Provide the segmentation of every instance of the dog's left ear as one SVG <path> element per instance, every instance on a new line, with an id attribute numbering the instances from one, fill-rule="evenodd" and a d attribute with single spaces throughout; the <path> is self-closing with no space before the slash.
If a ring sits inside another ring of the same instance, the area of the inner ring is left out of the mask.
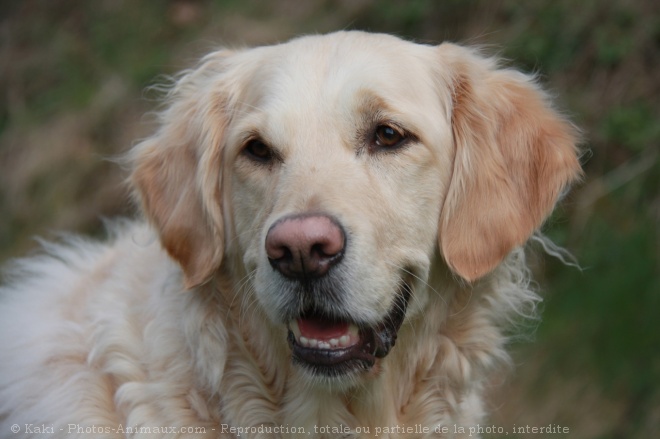
<path id="1" fill-rule="evenodd" d="M 224 230 L 221 207 L 221 182 L 222 148 L 227 120 L 225 85 L 222 80 L 229 52 L 221 51 L 207 56 L 201 65 L 180 78 L 170 93 L 168 107 L 160 114 L 161 126 L 155 134 L 135 147 L 130 156 L 133 171 L 131 180 L 146 216 L 159 233 L 162 245 L 183 270 L 186 288 L 191 288 L 207 282 L 222 262 Z"/>
<path id="2" fill-rule="evenodd" d="M 441 63 L 439 68 L 443 83 L 449 84 L 451 108 L 451 122 L 455 152 L 452 177 L 442 210 L 439 225 L 440 248 L 449 267 L 464 279 L 474 281 L 494 269 L 513 248 L 522 245 L 547 217 L 565 188 L 580 177 L 581 170 L 577 155 L 578 131 L 551 107 L 547 97 L 530 77 L 510 69 L 498 69 L 494 60 L 483 57 L 469 49 L 450 44 L 443 44 L 437 48 Z"/>

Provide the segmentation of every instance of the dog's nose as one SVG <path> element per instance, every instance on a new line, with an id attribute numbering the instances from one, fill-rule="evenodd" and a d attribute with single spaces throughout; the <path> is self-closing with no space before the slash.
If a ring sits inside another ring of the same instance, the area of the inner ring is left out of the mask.
<path id="1" fill-rule="evenodd" d="M 285 276 L 301 280 L 319 277 L 327 273 L 329 269 L 339 261 L 343 255 L 345 246 L 345 233 L 337 221 L 327 215 L 297 215 L 283 218 L 271 226 L 266 237 L 265 247 L 269 261 L 273 268 L 277 270 Z"/>

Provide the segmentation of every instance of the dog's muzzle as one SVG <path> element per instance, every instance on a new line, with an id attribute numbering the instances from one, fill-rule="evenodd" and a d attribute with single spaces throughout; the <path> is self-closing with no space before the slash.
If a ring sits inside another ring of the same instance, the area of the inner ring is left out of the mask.
<path id="1" fill-rule="evenodd" d="M 269 262 L 273 269 L 296 286 L 293 290 L 304 291 L 304 294 L 290 294 L 300 298 L 292 302 L 289 308 L 304 310 L 290 319 L 288 338 L 294 362 L 310 369 L 313 373 L 328 376 L 337 376 L 354 371 L 367 370 L 374 366 L 376 359 L 385 357 L 394 345 L 398 331 L 404 319 L 411 292 L 409 284 L 402 282 L 399 286 L 391 308 L 383 320 L 373 326 L 347 319 L 346 314 L 338 315 L 342 307 L 332 281 L 328 282 L 329 272 L 342 261 L 347 245 L 347 236 L 339 221 L 328 215 L 317 212 L 283 217 L 271 226 L 266 236 L 265 247 Z"/>

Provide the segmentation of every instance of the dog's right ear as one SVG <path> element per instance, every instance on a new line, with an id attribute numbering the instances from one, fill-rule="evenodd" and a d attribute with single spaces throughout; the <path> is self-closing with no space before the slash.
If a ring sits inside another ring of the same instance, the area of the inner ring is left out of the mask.
<path id="1" fill-rule="evenodd" d="M 188 72 L 178 80 L 169 95 L 167 107 L 160 115 L 160 126 L 157 132 L 134 148 L 129 157 L 132 168 L 131 182 L 136 190 L 136 194 L 148 219 L 158 232 L 162 244 L 172 258 L 180 264 L 184 273 L 186 288 L 191 288 L 208 281 L 221 264 L 223 255 L 223 239 L 224 231 L 221 207 L 221 186 L 222 148 L 225 130 L 228 120 L 228 96 L 225 75 L 226 65 L 231 52 L 223 51 L 209 54 L 197 69 Z"/>

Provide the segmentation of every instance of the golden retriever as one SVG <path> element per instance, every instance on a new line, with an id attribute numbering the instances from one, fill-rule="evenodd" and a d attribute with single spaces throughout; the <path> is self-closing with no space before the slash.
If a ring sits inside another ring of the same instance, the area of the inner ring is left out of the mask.
<path id="1" fill-rule="evenodd" d="M 62 244 L 46 244 L 46 255 L 17 261 L 8 267 L 9 280 L 1 292 L 0 432 L 9 437 L 102 437 L 317 438 L 362 437 L 400 438 L 477 436 L 474 429 L 484 418 L 482 391 L 490 370 L 506 359 L 504 331 L 521 315 L 532 315 L 539 298 L 531 288 L 523 247 L 570 184 L 580 177 L 575 128 L 554 109 L 533 78 L 505 67 L 469 48 L 447 43 L 431 47 L 390 36 L 357 32 L 337 33 L 304 37 L 274 46 L 209 53 L 197 67 L 181 75 L 170 91 L 157 132 L 130 151 L 131 182 L 148 221 L 125 221 L 112 226 L 112 239 L 102 244 L 73 238 Z"/>

